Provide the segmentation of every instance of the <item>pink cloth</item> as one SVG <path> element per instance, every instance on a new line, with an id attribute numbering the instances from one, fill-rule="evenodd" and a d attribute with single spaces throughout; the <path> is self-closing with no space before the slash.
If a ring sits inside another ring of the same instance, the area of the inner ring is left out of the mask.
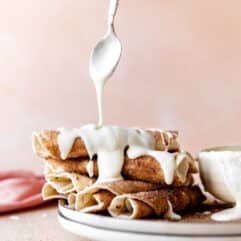
<path id="1" fill-rule="evenodd" d="M 45 181 L 44 176 L 38 176 L 31 172 L 27 171 L 1 171 L 0 174 L 0 213 L 20 210 L 36 206 L 41 204 L 44 202 L 41 196 L 41 190 L 43 185 Z"/>

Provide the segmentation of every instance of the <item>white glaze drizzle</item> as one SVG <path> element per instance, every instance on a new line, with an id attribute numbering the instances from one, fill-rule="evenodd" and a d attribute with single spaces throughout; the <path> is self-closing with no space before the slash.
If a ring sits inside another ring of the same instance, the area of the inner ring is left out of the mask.
<path id="1" fill-rule="evenodd" d="M 107 180 L 122 179 L 121 172 L 124 160 L 124 151 L 127 146 L 140 146 L 149 149 L 153 149 L 155 144 L 154 138 L 151 134 L 146 131 L 142 130 L 141 132 L 134 129 L 122 128 L 114 126 L 103 126 L 99 128 L 95 125 L 91 124 L 82 127 L 78 129 L 59 129 L 60 133 L 58 137 L 58 143 L 62 159 L 66 159 L 69 153 L 76 138 L 81 137 L 85 144 L 88 153 L 91 160 L 96 153 L 98 161 L 97 163 L 99 172 L 98 182 L 102 182 Z"/>
<path id="2" fill-rule="evenodd" d="M 93 160 L 89 160 L 89 161 L 86 167 L 88 175 L 90 176 L 88 177 L 93 177 L 94 175 L 94 164 Z"/>
<path id="3" fill-rule="evenodd" d="M 160 164 L 161 168 L 162 168 L 164 173 L 165 181 L 167 184 L 171 184 L 173 181 L 175 169 L 175 154 L 163 151 L 157 151 L 151 150 L 138 146 L 130 146 L 127 152 L 128 157 L 132 159 L 134 159 L 140 156 L 148 155 L 154 157 Z"/>
<path id="4" fill-rule="evenodd" d="M 96 46 L 93 50 L 91 55 L 89 68 L 90 74 L 95 86 L 97 98 L 97 102 L 99 119 L 98 125 L 99 127 L 103 125 L 103 93 L 104 87 L 107 81 L 111 76 L 114 72 L 119 62 L 121 53 L 121 45 L 115 34 L 114 25 L 114 19 L 118 8 L 119 0 L 111 0 L 108 15 L 108 30 L 104 37 Z"/>
<path id="5" fill-rule="evenodd" d="M 241 208 L 240 204 L 236 204 L 233 208 L 229 208 L 222 211 L 220 211 L 216 213 L 214 213 L 211 217 L 213 220 L 218 221 L 229 221 L 241 219 Z"/>
<path id="6" fill-rule="evenodd" d="M 173 210 L 171 202 L 168 200 L 167 199 L 168 206 L 168 210 L 164 216 L 166 218 L 172 220 L 180 220 L 181 218 L 181 216 L 175 213 Z"/>
<path id="7" fill-rule="evenodd" d="M 122 179 L 121 172 L 124 161 L 124 151 L 126 147 L 129 147 L 127 151 L 128 157 L 133 159 L 145 155 L 151 156 L 157 160 L 164 173 L 165 183 L 169 185 L 172 183 L 176 174 L 183 183 L 186 181 L 188 169 L 191 161 L 185 152 L 178 153 L 170 153 L 166 151 L 160 151 L 154 150 L 155 142 L 153 137 L 147 130 L 128 128 L 122 128 L 115 126 L 106 126 L 98 127 L 95 125 L 92 124 L 86 125 L 78 129 L 60 129 L 60 133 L 58 137 L 58 143 L 62 159 L 66 159 L 71 149 L 76 138 L 80 137 L 84 142 L 90 158 L 91 160 L 96 154 L 98 159 L 97 163 L 99 172 L 98 182 Z M 91 161 L 87 166 L 87 171 L 90 177 L 93 177 L 93 162 Z"/>
<path id="8" fill-rule="evenodd" d="M 200 214 L 206 215 L 210 215 L 211 213 L 211 211 L 205 211 Z"/>
<path id="9" fill-rule="evenodd" d="M 148 155 L 151 156 L 156 159 L 159 163 L 163 171 L 165 180 L 165 183 L 169 185 L 172 184 L 174 177 L 175 173 L 179 177 L 182 182 L 185 182 L 186 179 L 189 166 L 189 160 L 184 152 L 178 155 L 175 153 L 170 153 L 166 151 L 160 151 L 152 150 L 138 146 L 130 146 L 127 152 L 128 157 L 132 159 L 134 159 L 140 156 Z"/>

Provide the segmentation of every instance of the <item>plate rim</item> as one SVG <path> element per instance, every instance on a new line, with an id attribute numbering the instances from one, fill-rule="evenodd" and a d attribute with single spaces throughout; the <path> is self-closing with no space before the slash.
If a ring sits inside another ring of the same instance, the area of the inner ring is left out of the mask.
<path id="1" fill-rule="evenodd" d="M 96 214 L 92 214 L 84 213 L 77 211 L 64 207 L 64 203 L 60 201 L 58 205 L 58 215 L 70 221 L 73 221 L 80 224 L 90 226 L 94 228 L 105 229 L 110 231 L 127 232 L 138 234 L 170 236 L 183 236 L 188 237 L 192 236 L 203 237 L 219 237 L 217 236 L 240 237 L 241 235 L 241 224 L 239 223 L 222 222 L 218 223 L 201 223 L 203 222 L 188 223 L 172 222 L 164 221 L 158 222 L 150 220 L 133 220 L 121 219 L 103 216 Z M 192 230 L 192 233 L 188 232 L 188 230 Z"/>

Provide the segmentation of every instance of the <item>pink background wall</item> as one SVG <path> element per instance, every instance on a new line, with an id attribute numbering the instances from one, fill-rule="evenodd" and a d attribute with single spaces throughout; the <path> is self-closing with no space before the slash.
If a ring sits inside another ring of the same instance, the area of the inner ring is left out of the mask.
<path id="1" fill-rule="evenodd" d="M 159 127 L 165 129 L 178 129 L 183 147 L 196 153 L 200 148 L 216 145 L 240 143 L 241 106 L 241 0 L 214 0 L 121 0 L 117 24 L 117 31 L 123 43 L 123 57 L 116 73 L 105 89 L 104 102 L 104 122 L 130 126 Z M 105 31 L 105 20 L 108 0 L 79 1 L 61 0 L 43 0 L 39 1 L 27 0 L 0 0 L 0 107 L 1 111 L 0 128 L 0 168 L 21 167 L 31 168 L 40 172 L 43 165 L 32 152 L 30 140 L 31 132 L 36 129 L 61 127 L 62 126 L 77 127 L 84 123 L 98 121 L 94 88 L 88 74 L 88 60 L 91 47 Z"/>

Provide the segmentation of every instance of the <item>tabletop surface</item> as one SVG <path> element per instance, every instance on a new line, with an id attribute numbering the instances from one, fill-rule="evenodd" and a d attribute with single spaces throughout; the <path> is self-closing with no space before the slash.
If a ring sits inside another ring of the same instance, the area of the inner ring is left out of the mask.
<path id="1" fill-rule="evenodd" d="M 87 239 L 74 235 L 64 230 L 60 225 L 57 220 L 57 209 L 56 204 L 52 204 L 44 206 L 30 210 L 10 214 L 0 215 L 0 240 L 3 241 L 67 241 L 65 240 L 74 241 L 87 241 Z"/>

